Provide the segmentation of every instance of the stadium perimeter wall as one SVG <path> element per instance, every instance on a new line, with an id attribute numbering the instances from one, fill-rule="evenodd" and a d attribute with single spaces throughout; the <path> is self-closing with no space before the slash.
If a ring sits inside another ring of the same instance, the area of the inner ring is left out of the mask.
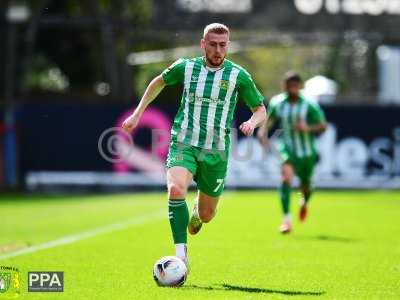
<path id="1" fill-rule="evenodd" d="M 71 186 L 87 188 L 100 187 L 105 188 L 164 187 L 163 163 L 167 154 L 168 142 L 168 132 L 178 105 L 153 105 L 140 125 L 140 129 L 133 133 L 134 148 L 129 158 L 115 157 L 107 148 L 120 133 L 109 129 L 118 125 L 127 113 L 131 112 L 133 107 L 118 105 L 27 104 L 19 106 L 17 113 L 18 164 L 20 180 L 26 189 L 33 190 L 56 186 Z M 325 106 L 325 110 L 329 124 L 327 132 L 318 137 L 319 161 L 316 171 L 315 181 L 320 187 L 331 188 L 400 188 L 400 106 Z M 226 188 L 250 188 L 275 187 L 279 182 L 279 163 L 274 146 L 266 153 L 254 138 L 246 138 L 233 130 L 231 156 L 226 184 Z M 233 128 L 248 118 L 250 114 L 246 107 L 239 105 Z"/>

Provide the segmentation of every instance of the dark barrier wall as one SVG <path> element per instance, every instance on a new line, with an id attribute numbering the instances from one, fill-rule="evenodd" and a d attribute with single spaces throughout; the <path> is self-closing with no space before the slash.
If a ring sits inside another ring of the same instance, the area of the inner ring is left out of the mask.
<path id="1" fill-rule="evenodd" d="M 54 171 L 74 171 L 93 170 L 104 171 L 111 170 L 111 164 L 102 159 L 97 149 L 98 138 L 104 130 L 115 125 L 117 118 L 128 108 L 120 106 L 78 105 L 35 105 L 23 105 L 19 117 L 20 167 L 23 174 L 29 171 L 45 170 Z"/>
<path id="2" fill-rule="evenodd" d="M 116 126 L 125 113 L 133 111 L 131 107 L 108 105 L 97 106 L 85 105 L 58 105 L 25 105 L 21 107 L 18 116 L 20 174 L 23 178 L 28 171 L 112 171 L 125 172 L 129 170 L 136 171 L 135 162 L 129 166 L 109 162 L 100 155 L 98 148 L 99 137 L 109 128 Z M 349 178 L 363 181 L 366 177 L 383 179 L 400 176 L 400 107 L 362 106 L 335 106 L 325 108 L 329 126 L 328 131 L 319 139 L 320 159 L 318 171 L 327 182 L 337 179 L 344 181 Z M 239 150 L 232 150 L 233 159 L 230 165 L 231 182 L 240 181 L 241 184 L 251 186 L 261 178 L 272 178 L 271 183 L 278 180 L 279 172 L 276 158 L 269 155 L 264 161 L 259 155 L 259 145 L 252 139 L 245 139 L 240 136 L 236 145 Z M 161 106 L 153 105 L 140 129 L 134 135 L 134 144 L 140 148 L 150 150 L 152 138 L 150 128 L 169 128 L 172 118 L 176 111 L 176 106 Z M 254 143 L 255 150 L 247 160 L 237 159 L 244 143 Z M 245 107 L 239 106 L 236 118 L 237 124 L 249 117 L 250 113 Z M 165 160 L 166 149 L 158 152 L 160 161 Z M 244 173 L 247 168 L 252 168 L 254 177 Z"/>
<path id="3" fill-rule="evenodd" d="M 4 117 L 4 113 L 3 109 L 0 109 L 0 186 L 3 186 L 5 182 L 4 181 L 5 166 L 4 165 L 4 136 L 5 130 Z"/>
<path id="4" fill-rule="evenodd" d="M 112 171 L 112 164 L 102 158 L 98 150 L 99 136 L 108 129 L 117 125 L 117 121 L 125 114 L 133 111 L 133 107 L 118 105 L 38 105 L 24 105 L 18 113 L 20 154 L 20 169 L 22 174 L 31 171 L 45 170 L 54 171 Z M 139 130 L 135 135 L 134 142 L 146 148 L 150 148 L 151 140 L 151 131 L 145 127 Z M 163 114 L 170 122 L 178 108 L 174 106 L 152 107 Z"/>

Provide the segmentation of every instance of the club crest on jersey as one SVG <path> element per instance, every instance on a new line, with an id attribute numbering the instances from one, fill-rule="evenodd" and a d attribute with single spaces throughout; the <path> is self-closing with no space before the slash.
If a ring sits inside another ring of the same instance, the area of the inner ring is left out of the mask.
<path id="1" fill-rule="evenodd" d="M 223 89 L 227 90 L 229 86 L 229 81 L 225 80 L 221 80 L 220 83 L 220 88 Z"/>

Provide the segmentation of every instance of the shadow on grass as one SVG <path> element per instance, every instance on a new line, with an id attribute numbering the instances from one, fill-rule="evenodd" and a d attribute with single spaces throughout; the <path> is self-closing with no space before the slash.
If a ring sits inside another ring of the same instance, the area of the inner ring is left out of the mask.
<path id="1" fill-rule="evenodd" d="M 197 289 L 204 290 L 227 291 L 236 291 L 250 293 L 276 294 L 279 294 L 289 296 L 297 296 L 301 295 L 306 296 L 320 296 L 326 293 L 323 291 L 314 292 L 312 291 L 304 291 L 282 290 L 276 289 L 260 288 L 241 286 L 232 285 L 228 284 L 217 284 L 219 285 L 208 286 L 188 285 L 183 287 L 183 289 Z"/>
<path id="2" fill-rule="evenodd" d="M 346 237 L 333 236 L 329 235 L 318 235 L 316 236 L 298 236 L 299 239 L 313 240 L 320 241 L 337 242 L 348 243 L 357 242 L 357 239 L 350 238 Z"/>

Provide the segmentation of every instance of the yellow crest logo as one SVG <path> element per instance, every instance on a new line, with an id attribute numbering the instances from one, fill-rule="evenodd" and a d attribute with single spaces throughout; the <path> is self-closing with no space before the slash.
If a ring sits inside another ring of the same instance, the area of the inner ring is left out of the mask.
<path id="1" fill-rule="evenodd" d="M 229 81 L 225 80 L 221 80 L 220 83 L 220 88 L 223 89 L 227 90 L 229 86 Z"/>

